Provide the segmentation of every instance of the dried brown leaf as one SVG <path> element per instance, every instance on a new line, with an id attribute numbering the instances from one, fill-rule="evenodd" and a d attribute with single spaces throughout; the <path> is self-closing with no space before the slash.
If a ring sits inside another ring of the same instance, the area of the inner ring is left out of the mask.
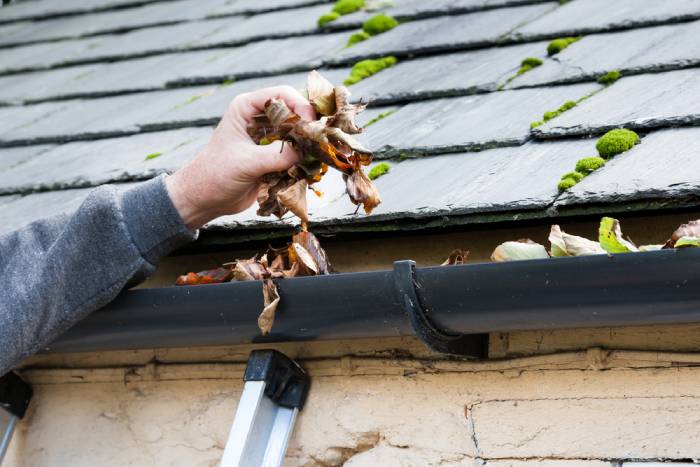
<path id="1" fill-rule="evenodd" d="M 263 281 L 263 289 L 262 287 L 264 302 L 264 308 L 260 314 L 257 321 L 259 329 L 260 329 L 263 335 L 267 335 L 271 331 L 274 321 L 277 307 L 280 300 L 276 285 L 270 278 Z"/>
<path id="2" fill-rule="evenodd" d="M 334 93 L 335 97 L 335 106 L 337 109 L 336 115 L 331 116 L 328 122 L 329 126 L 337 128 L 348 134 L 357 134 L 362 132 L 362 128 L 356 125 L 355 121 L 356 115 L 366 108 L 366 104 L 350 104 L 350 91 L 344 86 L 337 86 Z"/>
<path id="3" fill-rule="evenodd" d="M 469 254 L 469 250 L 456 249 L 451 252 L 449 256 L 441 265 L 442 266 L 455 265 L 464 264 Z"/>
<path id="4" fill-rule="evenodd" d="M 308 74 L 306 88 L 309 100 L 317 113 L 326 116 L 332 115 L 336 113 L 336 99 L 333 86 L 328 80 L 315 70 Z"/>
<path id="5" fill-rule="evenodd" d="M 675 230 L 669 239 L 665 243 L 663 248 L 672 248 L 676 246 L 676 242 L 680 239 L 685 237 L 688 238 L 700 238 L 700 220 L 694 220 L 680 226 Z"/>
<path id="6" fill-rule="evenodd" d="M 233 278 L 238 281 L 261 280 L 268 277 L 269 273 L 266 266 L 262 264 L 256 257 L 245 260 L 237 260 L 233 272 Z"/>
<path id="7" fill-rule="evenodd" d="M 214 269 L 201 271 L 196 273 L 190 271 L 188 274 L 180 276 L 176 279 L 176 285 L 197 285 L 228 282 L 233 278 L 233 273 L 230 268 L 220 267 Z"/>
<path id="8" fill-rule="evenodd" d="M 301 179 L 292 185 L 282 190 L 278 191 L 276 198 L 279 203 L 285 210 L 289 210 L 302 220 L 302 225 L 306 225 L 308 223 L 307 202 L 306 195 L 308 188 L 308 184 L 305 179 Z"/>
<path id="9" fill-rule="evenodd" d="M 356 205 L 362 204 L 366 214 L 370 214 L 374 208 L 382 202 L 378 191 L 370 179 L 365 174 L 361 168 L 351 174 L 345 176 L 346 188 L 352 202 Z"/>
<path id="10" fill-rule="evenodd" d="M 292 243 L 289 250 L 290 262 L 299 264 L 299 273 L 306 275 L 323 275 L 330 274 L 331 267 L 326 252 L 324 251 L 315 235 L 310 232 L 299 232 L 293 236 Z"/>

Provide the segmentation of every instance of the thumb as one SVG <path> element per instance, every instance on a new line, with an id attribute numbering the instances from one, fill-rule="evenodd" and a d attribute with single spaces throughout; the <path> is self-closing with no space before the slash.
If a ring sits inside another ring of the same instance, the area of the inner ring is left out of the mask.
<path id="1" fill-rule="evenodd" d="M 257 150 L 256 159 L 260 166 L 261 173 L 265 173 L 283 171 L 288 169 L 292 166 L 300 161 L 300 157 L 288 142 L 274 141 L 273 143 L 263 146 L 257 146 Z"/>

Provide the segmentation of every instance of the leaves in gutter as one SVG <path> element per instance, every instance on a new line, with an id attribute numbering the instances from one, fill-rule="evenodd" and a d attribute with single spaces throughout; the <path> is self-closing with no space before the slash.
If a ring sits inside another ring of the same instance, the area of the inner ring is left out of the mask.
<path id="1" fill-rule="evenodd" d="M 263 285 L 263 309 L 258 318 L 258 326 L 264 336 L 271 331 L 280 299 L 275 280 L 292 277 L 330 274 L 331 268 L 328 258 L 316 237 L 308 230 L 307 193 L 332 167 L 343 174 L 350 199 L 356 206 L 362 205 L 368 215 L 381 201 L 378 190 L 364 172 L 362 167 L 371 164 L 373 154 L 353 138 L 363 130 L 355 122 L 356 115 L 364 109 L 366 104 L 350 104 L 350 94 L 345 86 L 334 86 L 316 71 L 309 73 L 306 90 L 309 100 L 320 117 L 314 121 L 304 121 L 280 99 L 271 99 L 265 103 L 264 112 L 255 116 L 248 128 L 248 134 L 256 144 L 267 144 L 278 139 L 290 145 L 302 156 L 302 161 L 286 171 L 270 173 L 263 176 L 258 192 L 258 214 L 264 216 L 274 215 L 280 218 L 290 211 L 301 220 L 301 231 L 294 235 L 290 244 L 282 248 L 269 248 L 264 254 L 226 264 L 216 269 L 187 274 L 177 278 L 176 285 L 195 285 L 236 281 L 261 280 Z"/>

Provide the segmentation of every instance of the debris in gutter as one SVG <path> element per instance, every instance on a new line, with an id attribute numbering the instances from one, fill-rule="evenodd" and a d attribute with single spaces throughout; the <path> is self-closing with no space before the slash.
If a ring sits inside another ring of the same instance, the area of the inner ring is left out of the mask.
<path id="1" fill-rule="evenodd" d="M 522 239 L 515 241 L 511 241 L 505 242 L 498 246 L 493 252 L 490 259 L 494 262 L 499 262 L 520 260 L 535 259 L 549 258 L 549 255 L 546 250 L 545 247 L 529 239 Z"/>
<path id="2" fill-rule="evenodd" d="M 449 256 L 441 265 L 442 266 L 457 265 L 464 264 L 469 255 L 469 251 L 461 249 L 456 249 L 451 252 Z"/>
<path id="3" fill-rule="evenodd" d="M 263 216 L 274 215 L 281 217 L 290 211 L 301 220 L 301 231 L 292 236 L 292 242 L 285 247 L 277 249 L 270 247 L 265 254 L 226 264 L 219 268 L 184 275 L 177 278 L 176 285 L 194 285 L 253 280 L 263 280 L 264 307 L 258 318 L 258 325 L 263 335 L 270 333 L 280 299 L 274 280 L 292 277 L 330 274 L 331 268 L 327 255 L 314 235 L 308 231 L 307 193 L 313 184 L 319 182 L 330 166 L 341 172 L 346 182 L 346 190 L 352 202 L 357 206 L 362 205 L 368 215 L 381 201 L 379 192 L 361 167 L 371 164 L 373 153 L 363 147 L 351 136 L 363 131 L 355 122 L 355 116 L 365 108 L 366 104 L 350 104 L 350 92 L 343 86 L 334 86 L 317 72 L 313 70 L 307 78 L 307 96 L 320 118 L 305 122 L 280 99 L 271 99 L 265 103 L 264 113 L 255 116 L 247 129 L 250 136 L 256 144 L 266 144 L 279 140 L 292 145 L 303 158 L 302 162 L 286 171 L 266 174 L 262 179 L 258 193 L 258 214 Z"/>
<path id="4" fill-rule="evenodd" d="M 680 226 L 664 244 L 657 244 L 637 246 L 631 240 L 623 235 L 619 220 L 609 217 L 603 217 L 600 222 L 597 242 L 583 237 L 568 234 L 561 229 L 559 225 L 552 225 L 548 239 L 551 245 L 549 253 L 542 244 L 536 243 L 529 239 L 505 242 L 497 247 L 492 254 L 491 260 L 497 262 L 530 259 L 536 259 L 603 254 L 614 254 L 653 251 L 663 249 L 689 247 L 700 247 L 700 220 L 695 220 Z"/>
<path id="5" fill-rule="evenodd" d="M 331 266 L 327 256 L 316 237 L 311 233 L 302 231 L 292 236 L 292 242 L 285 247 L 277 248 L 269 247 L 265 254 L 248 259 L 240 260 L 225 264 L 221 267 L 196 273 L 192 272 L 178 277 L 175 285 L 196 285 L 243 281 L 259 280 L 263 281 L 263 297 L 264 307 L 258 318 L 258 325 L 264 336 L 269 333 L 274 322 L 275 313 L 280 301 L 275 280 L 286 278 L 304 276 L 326 275 L 331 273 Z"/>

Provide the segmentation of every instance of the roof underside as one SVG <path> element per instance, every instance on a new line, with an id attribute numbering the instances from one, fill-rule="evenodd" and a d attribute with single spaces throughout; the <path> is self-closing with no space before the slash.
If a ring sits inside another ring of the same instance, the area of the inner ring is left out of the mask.
<path id="1" fill-rule="evenodd" d="M 372 230 L 549 217 L 568 214 L 700 206 L 700 47 L 700 2 L 693 0 L 574 0 L 566 3 L 531 0 L 396 0 L 386 11 L 402 21 L 397 28 L 346 49 L 345 42 L 371 13 L 359 12 L 342 17 L 320 32 L 316 19 L 331 8 L 328 3 L 306 0 L 101 0 L 82 1 L 21 0 L 0 9 L 0 215 L 3 232 L 38 219 L 76 208 L 92 187 L 105 183 L 129 184 L 175 169 L 196 154 L 235 94 L 275 83 L 303 87 L 307 70 L 320 69 L 332 82 L 341 82 L 354 62 L 370 57 L 396 55 L 400 63 L 351 87 L 353 98 L 373 101 L 361 118 L 363 124 L 383 112 L 394 111 L 368 128 L 362 137 L 380 159 L 390 159 L 392 172 L 376 181 L 384 202 L 371 216 L 355 215 L 339 174 L 328 175 L 319 187 L 326 195 L 309 200 L 312 224 L 325 231 Z M 619 156 L 562 195 L 557 192 L 557 182 L 580 158 L 596 154 L 594 137 L 616 126 L 636 129 L 643 137 L 641 144 Z M 208 227 L 211 231 L 270 235 L 293 222 L 257 217 L 254 209 L 216 220 Z M 529 124 L 568 101 L 585 98 L 578 106 L 532 131 Z M 546 57 L 548 39 L 582 34 L 583 38 L 553 57 Z M 510 81 L 525 57 L 541 57 L 545 64 Z M 595 79 L 609 70 L 621 70 L 623 78 L 606 88 Z"/>

